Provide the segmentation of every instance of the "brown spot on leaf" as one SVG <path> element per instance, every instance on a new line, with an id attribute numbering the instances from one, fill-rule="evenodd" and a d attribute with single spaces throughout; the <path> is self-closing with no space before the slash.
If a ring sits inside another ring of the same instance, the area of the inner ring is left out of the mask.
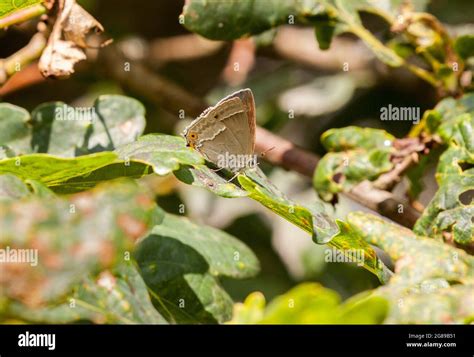
<path id="1" fill-rule="evenodd" d="M 136 196 L 136 201 L 138 204 L 140 206 L 146 209 L 151 209 L 154 205 L 155 204 L 154 202 L 148 195 L 144 194 L 140 194 Z"/>
<path id="2" fill-rule="evenodd" d="M 460 167 L 463 172 L 468 170 L 474 168 L 474 164 L 466 162 L 458 162 L 459 167 Z"/>
<path id="3" fill-rule="evenodd" d="M 341 173 L 337 173 L 333 175 L 332 180 L 337 183 L 339 184 L 343 179 L 344 175 Z"/>
<path id="4" fill-rule="evenodd" d="M 126 235 L 130 237 L 135 240 L 141 237 L 147 231 L 147 227 L 145 223 L 128 214 L 121 214 L 118 216 L 117 223 L 118 225 Z"/>
<path id="5" fill-rule="evenodd" d="M 465 205 L 470 205 L 474 198 L 474 189 L 473 189 L 462 192 L 458 197 L 460 202 Z"/>
<path id="6" fill-rule="evenodd" d="M 44 302 L 44 289 L 47 284 L 46 277 L 40 274 L 38 269 L 29 264 L 17 263 L 0 263 L 0 285 L 2 288 L 2 293 L 11 298 L 19 301 L 30 307 L 36 307 L 40 305 Z"/>

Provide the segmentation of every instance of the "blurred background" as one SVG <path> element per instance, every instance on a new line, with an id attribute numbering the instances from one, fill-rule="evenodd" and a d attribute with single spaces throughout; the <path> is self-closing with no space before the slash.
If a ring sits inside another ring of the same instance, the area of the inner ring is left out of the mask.
<path id="1" fill-rule="evenodd" d="M 200 109 L 202 100 L 211 105 L 234 90 L 250 87 L 256 99 L 258 124 L 319 155 L 325 155 L 319 137 L 326 129 L 351 125 L 384 129 L 398 137 L 405 136 L 412 126 L 412 122 L 380 121 L 380 108 L 388 105 L 420 107 L 421 111 L 433 107 L 437 100 L 436 94 L 432 88 L 403 69 L 392 70 L 377 61 L 363 43 L 353 36 L 336 37 L 328 51 L 319 51 L 313 29 L 295 26 L 284 26 L 252 38 L 231 42 L 210 41 L 188 32 L 178 21 L 184 1 L 111 0 L 91 1 L 79 1 L 105 28 L 105 36 L 114 40 L 112 45 L 101 51 L 91 49 L 88 60 L 79 64 L 75 75 L 68 79 L 59 81 L 43 79 L 34 64 L 15 75 L 0 91 L 1 100 L 32 110 L 39 104 L 49 101 L 63 101 L 74 106 L 88 106 L 101 94 L 123 94 L 138 98 L 147 108 L 147 133 L 156 132 L 179 134 Z M 223 229 L 246 243 L 260 259 L 262 270 L 256 278 L 240 281 L 222 280 L 224 287 L 235 300 L 242 300 L 250 291 L 261 290 L 269 300 L 302 281 L 316 281 L 339 292 L 343 298 L 378 285 L 377 279 L 364 269 L 344 263 L 325 263 L 324 247 L 315 245 L 307 234 L 250 200 L 220 198 L 204 190 L 179 183 L 173 176 L 163 178 L 147 177 L 145 182 L 155 188 L 160 206 L 171 213 L 182 214 L 179 207 L 184 207 L 184 214 L 196 221 Z M 428 10 L 449 26 L 451 31 L 463 31 L 474 19 L 474 4 L 472 0 L 432 0 Z M 313 204 L 317 199 L 310 180 L 297 174 L 263 164 L 264 170 L 276 186 L 297 202 Z M 26 45 L 36 29 L 36 22 L 29 22 L 0 33 L 0 57 L 5 57 Z M 366 26 L 382 37 L 387 26 L 378 18 L 367 15 L 363 19 Z M 342 200 L 335 208 L 326 204 L 327 210 L 342 218 L 349 210 L 364 209 Z M 172 93 L 176 101 L 163 101 L 162 92 Z M 179 106 L 184 100 L 186 108 Z"/>

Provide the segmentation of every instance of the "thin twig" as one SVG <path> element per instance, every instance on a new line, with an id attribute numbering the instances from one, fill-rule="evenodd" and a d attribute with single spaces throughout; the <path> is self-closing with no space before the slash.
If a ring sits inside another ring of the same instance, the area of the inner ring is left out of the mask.
<path id="1" fill-rule="evenodd" d="M 178 115 L 179 110 L 184 110 L 185 114 L 189 116 L 198 116 L 207 106 L 200 99 L 189 93 L 173 82 L 154 72 L 138 61 L 132 61 L 127 58 L 125 58 L 117 46 L 111 46 L 102 50 L 99 54 L 99 59 L 110 75 L 120 83 L 134 92 L 144 96 L 156 103 L 161 107 L 169 111 Z"/>
<path id="2" fill-rule="evenodd" d="M 426 142 L 419 137 L 415 137 L 409 138 L 398 139 L 394 142 L 394 146 L 397 151 L 393 155 L 392 161 L 395 163 L 392 170 L 381 175 L 372 183 L 372 186 L 377 189 L 389 191 L 399 182 L 403 175 L 414 163 L 418 162 L 420 152 L 421 153 L 427 153 Z"/>

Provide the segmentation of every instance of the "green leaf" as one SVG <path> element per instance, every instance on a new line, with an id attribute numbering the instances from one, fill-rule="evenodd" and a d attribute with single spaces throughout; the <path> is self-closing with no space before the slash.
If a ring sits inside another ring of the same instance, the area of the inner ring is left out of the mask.
<path id="1" fill-rule="evenodd" d="M 54 193 L 42 184 L 34 180 L 27 180 L 24 182 L 20 179 L 14 175 L 10 174 L 0 175 L 0 200 L 14 200 L 18 199 L 34 194 L 39 197 L 45 198 L 49 198 L 54 197 Z"/>
<path id="2" fill-rule="evenodd" d="M 142 278 L 133 264 L 129 263 L 120 265 L 114 272 L 104 271 L 96 279 L 89 278 L 79 286 L 75 293 L 75 297 L 77 306 L 85 310 L 89 310 L 89 319 L 97 323 L 121 323 L 162 324 L 167 322 L 157 311 L 152 303 L 146 286 Z"/>
<path id="3" fill-rule="evenodd" d="M 474 56 L 474 35 L 472 34 L 468 34 L 466 35 L 460 36 L 455 40 L 454 47 L 459 56 L 464 59 L 467 59 Z"/>
<path id="4" fill-rule="evenodd" d="M 1 18 L 24 8 L 34 5 L 43 3 L 43 0 L 0 0 L 0 18 Z"/>
<path id="5" fill-rule="evenodd" d="M 263 294 L 259 292 L 253 292 L 247 296 L 244 302 L 235 304 L 233 310 L 233 316 L 231 321 L 228 322 L 231 324 L 254 324 L 257 322 L 262 320 L 266 303 L 265 298 Z"/>
<path id="6" fill-rule="evenodd" d="M 412 201 L 416 200 L 419 196 L 423 190 L 425 186 L 423 178 L 424 174 L 432 163 L 437 162 L 439 158 L 440 154 L 440 148 L 434 148 L 426 154 L 420 157 L 418 163 L 407 170 L 405 176 L 408 180 L 409 186 L 408 191 L 408 195 Z"/>
<path id="7" fill-rule="evenodd" d="M 378 324 L 383 322 L 388 314 L 389 304 L 387 300 L 383 297 L 378 296 L 369 292 L 365 292 L 354 296 L 344 302 L 342 309 L 340 320 L 342 324 Z"/>
<path id="8" fill-rule="evenodd" d="M 316 20 L 315 25 L 315 35 L 317 39 L 320 50 L 325 50 L 329 49 L 332 41 L 333 36 L 336 35 L 336 21 L 327 18 L 320 20 Z"/>
<path id="9" fill-rule="evenodd" d="M 14 175 L 10 174 L 0 175 L 0 200 L 16 200 L 24 197 L 29 195 L 30 193 L 25 183 L 20 179 Z"/>
<path id="10" fill-rule="evenodd" d="M 439 187 L 435 195 L 415 225 L 414 230 L 416 233 L 426 235 L 435 238 L 444 239 L 446 233 L 450 233 L 455 242 L 466 245 L 474 242 L 474 226 L 473 222 L 474 212 L 474 203 L 473 199 L 474 187 L 474 151 L 469 151 L 462 147 L 453 144 L 449 149 L 444 152 L 440 159 L 437 174 L 437 179 Z M 470 165 L 470 169 L 463 170 L 463 165 Z M 472 130 L 470 130 L 471 140 L 473 136 Z"/>
<path id="11" fill-rule="evenodd" d="M 354 186 L 364 180 L 374 180 L 383 173 L 392 169 L 394 165 L 391 161 L 391 156 L 394 151 L 393 145 L 395 138 L 384 130 L 368 128 L 361 128 L 353 126 L 343 128 L 331 129 L 325 132 L 321 137 L 321 141 L 325 148 L 330 152 L 323 157 L 319 162 L 315 171 L 313 179 L 313 184 L 320 197 L 327 201 L 332 200 L 335 193 L 348 191 Z"/>
<path id="12" fill-rule="evenodd" d="M 183 166 L 178 170 L 174 172 L 175 176 L 184 183 L 204 188 L 222 197 L 231 198 L 242 197 L 247 196 L 247 192 L 218 175 L 216 172 L 204 165 L 194 165 L 194 167 L 187 166 Z"/>
<path id="13" fill-rule="evenodd" d="M 323 8 L 319 1 L 313 0 L 302 0 L 286 1 L 272 0 L 260 1 L 256 0 L 240 1 L 220 1 L 192 0 L 187 2 L 183 8 L 184 26 L 189 30 L 211 39 L 218 40 L 231 40 L 261 33 L 276 26 L 284 24 L 288 24 L 290 20 L 289 16 L 292 16 L 295 22 L 302 23 L 308 23 L 308 18 L 318 15 L 322 12 Z"/>
<path id="14" fill-rule="evenodd" d="M 307 208 L 294 203 L 288 199 L 257 169 L 256 171 L 247 170 L 245 175 L 239 175 L 238 180 L 242 187 L 249 193 L 249 197 L 259 202 L 271 210 L 312 235 L 314 241 L 321 244 L 327 243 L 338 231 L 337 225 L 327 214 L 320 210 L 312 212 Z"/>
<path id="15" fill-rule="evenodd" d="M 117 149 L 116 151 L 120 158 L 126 161 L 129 160 L 139 161 L 152 166 L 155 173 L 159 175 L 165 175 L 179 169 L 181 165 L 198 165 L 204 163 L 204 158 L 197 152 L 190 148 L 186 147 L 184 139 L 180 137 L 161 134 L 150 134 L 141 137 L 136 141 L 130 144 L 125 145 Z"/>
<path id="16" fill-rule="evenodd" d="M 331 201 L 335 193 L 348 191 L 357 184 L 365 180 L 374 180 L 382 174 L 391 170 L 394 165 L 391 161 L 391 155 L 394 150 L 390 147 L 368 150 L 362 149 L 356 149 L 343 152 L 331 152 L 327 154 L 319 161 L 313 177 L 313 184 L 320 197 L 326 201 Z"/>
<path id="17" fill-rule="evenodd" d="M 0 103 L 0 147 L 7 147 L 15 151 L 24 153 L 29 152 L 30 148 L 31 132 L 31 127 L 29 123 L 30 119 L 29 113 L 24 109 L 8 103 Z M 6 156 L 0 152 L 0 159 Z"/>
<path id="18" fill-rule="evenodd" d="M 434 282 L 425 282 L 417 293 L 405 295 L 402 297 L 398 297 L 398 303 L 393 305 L 389 316 L 386 321 L 389 324 L 471 324 L 474 318 L 474 284 L 466 285 L 456 285 L 450 286 L 445 280 L 441 285 Z"/>
<path id="19" fill-rule="evenodd" d="M 23 180 L 32 179 L 41 182 L 50 187 L 58 185 L 70 178 L 79 176 L 86 175 L 102 167 L 118 162 L 116 154 L 110 152 L 106 152 L 70 159 L 60 158 L 44 154 L 34 154 L 5 159 L 0 161 L 0 173 L 10 173 L 15 175 Z"/>
<path id="20" fill-rule="evenodd" d="M 114 152 L 104 152 L 86 155 L 75 158 L 64 158 L 43 154 L 32 154 L 0 160 L 0 174 L 11 173 L 24 180 L 35 180 L 45 185 L 57 193 L 69 193 L 78 192 L 93 187 L 101 182 L 122 177 L 139 178 L 153 171 L 160 175 L 165 175 L 179 169 L 181 165 L 198 165 L 204 162 L 203 157 L 193 150 L 185 146 L 184 139 L 174 136 L 155 134 L 140 137 L 135 143 L 123 145 Z M 216 192 L 233 196 L 245 195 L 242 191 L 230 184 L 219 178 L 214 188 Z M 201 169 L 198 174 L 203 183 L 208 180 L 203 174 L 217 180 L 218 176 L 209 170 Z M 192 174 L 196 175 L 197 170 Z"/>
<path id="21" fill-rule="evenodd" d="M 135 254 L 142 275 L 151 292 L 155 305 L 168 321 L 184 323 L 212 323 L 225 321 L 231 318 L 232 301 L 217 281 L 219 276 L 224 276 L 236 278 L 244 278 L 254 276 L 259 271 L 259 264 L 257 259 L 248 247 L 228 234 L 210 227 L 196 225 L 187 219 L 182 217 L 166 214 L 162 223 L 154 227 L 150 235 L 139 244 Z"/>
<path id="22" fill-rule="evenodd" d="M 121 323 L 131 324 L 135 323 L 148 324 L 162 324 L 167 322 L 157 311 L 151 302 L 145 283 L 132 263 L 126 263 L 120 265 L 112 271 L 104 271 L 95 277 L 88 277 L 78 284 L 64 302 L 51 306 L 33 309 L 16 302 L 9 304 L 5 315 L 33 323 L 42 323 L 59 324 L 88 321 L 101 324 L 106 323 L 116 324 Z"/>
<path id="23" fill-rule="evenodd" d="M 390 23 L 394 21 L 395 14 L 391 14 L 383 9 L 383 5 L 376 2 L 371 2 L 364 0 L 343 1 L 341 0 L 323 0 L 322 2 L 330 16 L 336 23 L 335 28 L 338 33 L 346 32 L 350 32 L 362 39 L 365 43 L 377 57 L 381 61 L 393 67 L 398 67 L 404 64 L 404 60 L 388 47 L 383 44 L 362 25 L 359 15 L 360 11 L 370 12 L 382 17 Z"/>
<path id="24" fill-rule="evenodd" d="M 345 255 L 349 255 L 358 250 L 362 251 L 363 261 L 359 264 L 373 273 L 382 281 L 386 281 L 390 273 L 383 264 L 377 257 L 374 250 L 367 244 L 343 222 L 338 220 L 335 221 L 327 215 L 322 207 L 316 207 L 313 209 L 301 206 L 287 199 L 276 187 L 272 185 L 260 171 L 247 170 L 246 175 L 239 175 L 238 179 L 243 188 L 249 193 L 249 197 L 259 202 L 274 212 L 312 235 L 313 241 L 319 244 L 327 244 L 338 249 Z"/>
<path id="25" fill-rule="evenodd" d="M 244 1 L 220 1 L 192 0 L 187 2 L 183 9 L 184 26 L 189 30 L 211 39 L 218 40 L 231 40 L 258 34 L 277 26 L 290 23 L 311 24 L 315 26 L 320 48 L 325 49 L 329 46 L 333 33 L 351 32 L 360 37 L 379 59 L 392 66 L 397 67 L 403 65 L 403 59 L 390 49 L 382 44 L 378 39 L 362 26 L 358 13 L 360 11 L 368 11 L 383 17 L 390 22 L 396 17 L 383 9 L 385 4 L 379 4 L 362 0 L 345 1 L 333 0 L 304 0 L 284 1 L 272 0 L 260 1 L 254 0 Z"/>
<path id="26" fill-rule="evenodd" d="M 339 228 L 339 231 L 328 244 L 334 247 L 346 255 L 350 257 L 356 252 L 362 252 L 362 261 L 357 261 L 357 266 L 363 266 L 378 277 L 381 282 L 384 283 L 388 281 L 392 274 L 390 270 L 386 268 L 382 261 L 379 260 L 373 248 L 362 239 L 361 235 L 348 224 L 339 220 L 335 220 Z"/>
<path id="27" fill-rule="evenodd" d="M 368 128 L 361 128 L 353 126 L 349 126 L 344 128 L 327 130 L 321 137 L 321 142 L 329 152 L 319 162 L 314 173 L 313 180 L 314 187 L 323 200 L 328 201 L 332 200 L 335 193 L 344 192 L 348 191 L 357 184 L 365 180 L 374 180 L 383 173 L 391 170 L 394 166 L 391 160 L 391 156 L 394 151 L 393 144 L 395 138 L 384 130 Z"/>
<path id="28" fill-rule="evenodd" d="M 49 187 L 55 192 L 61 194 L 80 192 L 91 188 L 100 183 L 119 178 L 130 178 L 137 179 L 152 173 L 151 167 L 143 163 L 135 161 L 125 162 L 117 159 L 116 162 L 112 162 L 106 165 L 91 171 L 88 170 L 76 176 L 75 174 L 68 177 L 62 177 L 60 181 L 53 184 Z M 70 161 L 71 165 L 74 162 Z"/>
<path id="29" fill-rule="evenodd" d="M 249 295 L 243 304 L 236 304 L 233 318 L 231 323 L 290 324 L 376 324 L 383 322 L 387 313 L 388 305 L 386 300 L 381 297 L 374 297 L 363 295 L 355 297 L 343 304 L 340 303 L 341 299 L 337 293 L 316 283 L 305 283 L 297 286 L 286 293 L 274 299 L 265 308 L 265 300 L 262 294 L 256 293 Z"/>
<path id="30" fill-rule="evenodd" d="M 32 193 L 39 197 L 47 199 L 55 196 L 55 193 L 46 186 L 39 182 L 34 180 L 27 180 L 25 181 Z"/>
<path id="31" fill-rule="evenodd" d="M 391 279 L 390 283 L 398 282 L 403 285 L 420 283 L 425 280 L 441 277 L 449 281 L 458 282 L 468 282 L 474 272 L 474 258 L 463 251 L 427 237 L 418 236 L 410 230 L 399 226 L 393 223 L 389 223 L 378 217 L 370 214 L 359 212 L 351 212 L 348 217 L 348 223 L 369 243 L 379 247 L 389 254 L 396 263 L 396 275 Z"/>
<path id="32" fill-rule="evenodd" d="M 152 198 L 145 192 L 132 183 L 121 183 L 117 182 L 102 186 L 90 191 L 63 198 L 52 197 L 46 200 L 34 195 L 14 201 L 0 201 L 0 224 L 2 231 L 0 238 L 0 246 L 3 251 L 11 250 L 7 257 L 11 262 L 17 249 L 31 249 L 28 261 L 17 266 L 15 262 L 2 264 L 2 288 L 0 297 L 20 302 L 32 307 L 64 297 L 72 287 L 88 274 L 109 268 L 115 263 L 123 259 L 124 252 L 133 248 L 135 240 L 144 235 L 157 220 L 156 206 Z"/>
<path id="33" fill-rule="evenodd" d="M 132 177 L 137 178 L 142 176 L 148 172 L 148 166 L 138 162 L 131 162 L 128 167 L 123 161 L 118 159 L 116 154 L 111 152 L 102 152 L 104 153 L 93 154 L 76 158 L 60 158 L 44 154 L 34 154 L 1 160 L 0 163 L 0 174 L 13 174 L 23 180 L 35 180 L 56 191 L 63 193 L 74 192 L 93 187 L 100 182 L 111 179 L 121 177 Z"/>
<path id="34" fill-rule="evenodd" d="M 387 298 L 390 302 L 390 311 L 386 323 L 469 323 L 474 315 L 473 294 L 474 258 L 464 251 L 427 237 L 418 236 L 411 231 L 392 223 L 385 222 L 380 218 L 373 215 L 360 212 L 349 213 L 348 220 L 349 224 L 369 243 L 377 246 L 387 252 L 395 263 L 396 274 L 391 278 L 388 284 L 376 289 L 373 294 Z"/>
<path id="35" fill-rule="evenodd" d="M 457 119 L 460 115 L 468 113 L 474 116 L 474 93 L 468 93 L 458 99 L 450 97 L 444 99 L 437 104 L 434 109 L 425 112 L 422 121 L 413 128 L 410 134 L 412 136 L 418 135 L 421 131 L 425 130 L 431 134 L 436 134 L 441 124 L 444 124 L 444 131 L 447 132 L 447 128 L 450 126 L 456 125 Z M 451 138 L 445 137 L 445 141 L 447 144 Z"/>
<path id="36" fill-rule="evenodd" d="M 0 104 L 0 130 L 0 145 L 7 146 L 17 154 L 38 153 L 47 153 L 64 157 L 72 157 L 101 151 L 112 150 L 119 146 L 132 142 L 143 132 L 145 125 L 145 110 L 142 104 L 133 98 L 117 95 L 105 95 L 99 97 L 95 102 L 93 107 L 75 108 L 61 102 L 45 103 L 35 109 L 30 116 L 24 109 L 5 103 Z"/>
<path id="37" fill-rule="evenodd" d="M 465 113 L 458 116 L 448 121 L 442 123 L 438 128 L 437 132 L 440 136 L 446 143 L 451 144 L 457 145 L 463 147 L 472 152 L 474 151 L 474 114 L 469 113 Z"/>
<path id="38" fill-rule="evenodd" d="M 432 134 L 437 134 L 449 148 L 440 156 L 436 176 L 439 188 L 437 192 L 414 227 L 416 233 L 440 239 L 444 239 L 465 245 L 474 243 L 474 228 L 473 224 L 474 208 L 473 196 L 474 185 L 474 93 L 469 93 L 458 99 L 448 98 L 443 100 L 432 110 L 426 112 L 421 123 L 411 134 L 418 136 L 422 130 Z"/>
<path id="39" fill-rule="evenodd" d="M 89 153 L 110 150 L 127 143 L 133 142 L 143 132 L 145 125 L 145 110 L 142 104 L 134 99 L 118 95 L 106 95 L 98 98 L 92 108 L 85 108 L 85 111 L 80 108 L 74 108 L 60 102 L 43 104 L 34 110 L 32 114 L 34 128 L 33 132 L 32 145 L 34 151 L 48 153 L 67 157 L 71 157 Z"/>

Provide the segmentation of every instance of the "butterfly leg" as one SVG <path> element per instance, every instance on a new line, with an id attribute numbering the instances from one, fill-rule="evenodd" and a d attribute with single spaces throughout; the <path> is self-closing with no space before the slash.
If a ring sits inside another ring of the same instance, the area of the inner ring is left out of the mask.
<path id="1" fill-rule="evenodd" d="M 271 151 L 275 149 L 276 147 L 274 146 L 270 148 L 269 148 L 264 151 L 260 153 L 260 157 L 263 157 L 261 158 L 265 157 L 266 154 Z"/>
<path id="2" fill-rule="evenodd" d="M 230 183 L 232 181 L 238 176 L 242 173 L 239 171 L 233 176 L 233 177 L 226 181 Z"/>

